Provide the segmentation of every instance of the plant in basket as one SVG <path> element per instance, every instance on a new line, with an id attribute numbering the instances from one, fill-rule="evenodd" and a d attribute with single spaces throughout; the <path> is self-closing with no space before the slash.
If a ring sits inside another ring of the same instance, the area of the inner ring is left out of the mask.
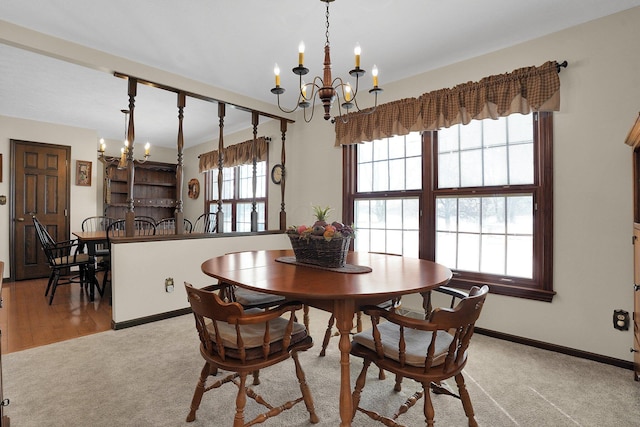
<path id="1" fill-rule="evenodd" d="M 299 262 L 318 265 L 326 267 L 344 267 L 346 258 L 351 239 L 356 235 L 353 228 L 336 221 L 329 224 L 327 220 L 329 213 L 332 209 L 329 207 L 314 206 L 313 208 L 316 220 L 312 226 L 301 225 L 288 227 L 287 234 L 289 236 L 297 261 Z"/>

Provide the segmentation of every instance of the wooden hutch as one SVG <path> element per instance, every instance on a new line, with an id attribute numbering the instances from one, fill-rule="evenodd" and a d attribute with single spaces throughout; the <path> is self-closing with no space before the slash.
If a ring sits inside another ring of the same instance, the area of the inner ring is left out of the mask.
<path id="1" fill-rule="evenodd" d="M 146 216 L 151 217 L 158 221 L 164 218 L 173 217 L 177 199 L 176 188 L 176 169 L 177 165 L 173 164 L 147 161 L 143 163 L 135 161 L 134 194 L 134 204 L 136 216 Z M 119 169 L 117 163 L 105 165 L 104 202 L 104 215 L 114 218 L 124 218 L 127 211 L 127 204 L 128 186 L 126 169 Z"/>

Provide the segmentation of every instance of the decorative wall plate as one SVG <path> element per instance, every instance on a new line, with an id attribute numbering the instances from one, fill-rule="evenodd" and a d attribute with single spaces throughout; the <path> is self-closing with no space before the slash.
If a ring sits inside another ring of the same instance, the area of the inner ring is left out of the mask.
<path id="1" fill-rule="evenodd" d="M 277 185 L 281 184 L 284 172 L 284 166 L 281 164 L 277 164 L 273 166 L 271 173 L 271 178 L 273 183 Z"/>
<path id="2" fill-rule="evenodd" d="M 197 199 L 199 197 L 200 189 L 200 184 L 198 179 L 194 178 L 189 180 L 188 185 L 188 197 L 193 199 Z"/>

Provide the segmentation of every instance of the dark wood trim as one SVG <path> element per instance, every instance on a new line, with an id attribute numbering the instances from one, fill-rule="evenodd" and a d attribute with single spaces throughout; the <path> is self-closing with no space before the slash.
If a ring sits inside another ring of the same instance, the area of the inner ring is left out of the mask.
<path id="1" fill-rule="evenodd" d="M 163 84 L 155 82 L 116 71 L 112 74 L 116 77 L 126 79 L 136 79 L 138 83 L 165 90 L 177 93 L 183 93 L 187 96 L 199 99 L 204 101 L 216 103 L 222 103 L 227 104 L 239 110 L 249 112 L 256 112 L 262 116 L 278 120 L 283 120 L 289 123 L 295 123 L 294 120 L 286 118 L 262 111 L 253 109 L 236 104 L 231 103 L 207 96 L 188 91 L 186 91 Z"/>
<path id="2" fill-rule="evenodd" d="M 594 361 L 626 369 L 633 370 L 633 362 L 602 355 L 562 346 L 508 334 L 504 333 L 476 327 L 475 332 L 479 334 L 516 343 L 554 352 L 564 354 L 575 357 Z"/>
<path id="3" fill-rule="evenodd" d="M 157 241 L 177 240 L 200 239 L 208 239 L 230 237 L 238 237 L 262 235 L 277 234 L 284 234 L 284 231 L 280 230 L 264 230 L 266 231 L 252 232 L 235 232 L 213 233 L 196 233 L 172 234 L 128 237 L 124 236 L 120 237 L 111 237 L 111 243 L 117 244 L 124 243 L 133 243 Z"/>
<path id="4" fill-rule="evenodd" d="M 167 312 L 158 314 L 116 323 L 112 321 L 112 329 L 117 330 L 123 329 L 131 327 L 154 322 L 167 319 L 184 315 L 192 312 L 190 307 L 185 308 Z"/>
<path id="5" fill-rule="evenodd" d="M 486 284 L 490 285 L 491 293 L 545 302 L 551 302 L 556 293 L 553 289 L 553 114 L 549 112 L 534 113 L 533 131 L 534 135 L 535 166 L 534 184 L 504 186 L 467 188 L 463 190 L 456 188 L 437 189 L 438 168 L 437 155 L 438 131 L 427 131 L 422 133 L 422 188 L 417 190 L 357 193 L 357 144 L 343 146 L 343 222 L 354 221 L 353 204 L 360 198 L 368 198 L 418 197 L 420 201 L 420 224 L 419 255 L 420 259 L 435 260 L 436 222 L 435 212 L 436 196 L 448 196 L 508 194 L 533 193 L 534 202 L 533 277 L 529 279 L 509 276 L 462 271 L 455 271 L 451 284 L 462 289 L 469 289 L 473 286 Z"/>

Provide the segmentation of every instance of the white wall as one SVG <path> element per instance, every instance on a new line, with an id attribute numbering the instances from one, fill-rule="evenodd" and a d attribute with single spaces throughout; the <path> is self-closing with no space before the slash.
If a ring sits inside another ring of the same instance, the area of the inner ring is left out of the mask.
<path id="1" fill-rule="evenodd" d="M 201 264 L 207 259 L 230 252 L 270 249 L 288 249 L 290 244 L 285 234 L 271 234 L 266 235 L 201 239 L 190 239 L 149 242 L 112 244 L 113 266 L 112 276 L 113 296 L 113 321 L 119 323 L 189 307 L 183 282 L 188 282 L 199 288 L 218 281 L 201 272 Z M 168 293 L 165 289 L 165 279 L 171 277 L 174 281 L 174 292 Z M 144 265 L 150 268 L 139 268 Z M 185 256 L 175 256 L 181 253 Z"/>
<path id="2" fill-rule="evenodd" d="M 391 84 L 381 82 L 385 89 L 380 102 L 387 102 L 470 81 L 476 81 L 485 76 L 505 73 L 524 66 L 539 65 L 548 60 L 569 61 L 569 67 L 561 72 L 561 110 L 554 115 L 554 288 L 557 293 L 551 304 L 492 295 L 488 298 L 479 326 L 502 332 L 626 360 L 631 360 L 632 331 L 622 332 L 612 329 L 612 310 L 619 308 L 632 312 L 632 233 L 631 150 L 622 143 L 640 108 L 640 57 L 636 53 L 636 41 L 640 39 L 640 7 L 510 48 Z M 289 225 L 312 222 L 311 205 L 329 205 L 335 208 L 336 219 L 340 216 L 342 199 L 341 149 L 334 148 L 333 127 L 317 116 L 312 123 L 305 124 L 301 116 L 296 116 L 296 122 L 287 133 L 287 186 L 286 207 Z M 85 160 L 95 158 L 96 135 L 85 148 L 74 130 L 44 124 L 29 125 L 0 118 L 0 150 L 4 155 L 4 170 L 8 171 L 8 138 L 39 140 L 73 145 L 72 158 Z M 124 63 L 120 68 L 131 74 L 224 99 L 211 88 L 163 73 L 153 72 L 138 64 Z M 80 218 L 96 207 L 78 206 L 79 196 L 72 196 L 73 217 Z M 197 174 L 197 164 L 190 155 L 185 167 L 185 181 Z M 77 55 L 81 63 L 98 63 L 92 56 L 70 49 L 65 55 Z M 0 206 L 0 230 L 8 230 L 7 206 Z M 0 244 L 0 257 L 8 258 L 8 243 L 5 238 Z M 238 104 L 265 110 L 259 102 L 240 100 Z M 8 194 L 8 183 L 6 177 L 0 185 L 0 194 Z M 270 211 L 270 228 L 274 228 L 277 216 Z M 86 200 L 96 200 L 96 195 L 86 194 Z"/>

